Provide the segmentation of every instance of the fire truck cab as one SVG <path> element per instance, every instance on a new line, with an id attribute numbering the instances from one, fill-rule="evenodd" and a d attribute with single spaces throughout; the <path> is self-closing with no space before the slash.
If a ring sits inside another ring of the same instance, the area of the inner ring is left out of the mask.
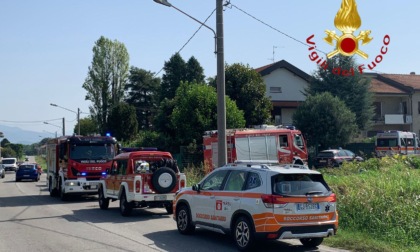
<path id="1" fill-rule="evenodd" d="M 383 132 L 378 132 L 376 137 L 375 148 L 375 152 L 377 157 L 381 157 L 394 155 L 398 154 L 407 155 L 417 155 L 420 153 L 419 148 L 419 139 L 416 133 L 403 131 L 387 131 Z"/>
<path id="2" fill-rule="evenodd" d="M 281 163 L 307 165 L 308 155 L 306 143 L 301 132 L 293 127 L 286 127 L 270 125 L 261 125 L 254 128 L 240 129 L 230 129 L 226 130 L 227 146 L 227 163 L 234 163 L 235 161 Z M 211 170 L 217 167 L 217 145 L 218 147 L 217 130 L 212 131 L 206 131 L 203 137 L 204 153 L 204 160 L 205 166 L 209 167 Z"/>

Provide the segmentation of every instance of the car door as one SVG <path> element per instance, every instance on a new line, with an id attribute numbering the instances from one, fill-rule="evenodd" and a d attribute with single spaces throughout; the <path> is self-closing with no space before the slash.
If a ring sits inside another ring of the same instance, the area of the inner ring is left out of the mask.
<path id="1" fill-rule="evenodd" d="M 117 160 L 117 173 L 114 180 L 114 184 L 113 187 L 114 189 L 113 194 L 118 196 L 120 188 L 121 184 L 124 180 L 125 179 L 128 162 L 128 160 L 126 159 L 120 159 L 122 160 Z"/>
<path id="2" fill-rule="evenodd" d="M 217 227 L 229 228 L 232 216 L 235 211 L 241 207 L 241 199 L 242 201 L 245 186 L 245 182 L 247 178 L 247 171 L 238 169 L 236 170 L 232 170 L 229 174 L 226 181 L 223 192 L 216 195 L 216 204 L 214 221 L 214 225 Z"/>
<path id="3" fill-rule="evenodd" d="M 113 161 L 112 166 L 111 164 L 111 169 L 105 180 L 106 187 L 106 191 L 107 195 L 114 195 L 114 182 L 116 178 L 117 172 L 117 161 Z"/>
<path id="4" fill-rule="evenodd" d="M 222 170 L 217 170 L 204 179 L 200 184 L 200 190 L 192 197 L 192 201 L 190 205 L 191 209 L 192 219 L 197 223 L 212 227 L 213 227 L 212 218 L 214 219 L 215 211 L 216 207 L 217 208 L 221 206 L 216 206 L 216 202 L 215 195 L 219 194 L 222 190 L 222 187 L 224 184 L 228 170 L 224 169 Z"/>

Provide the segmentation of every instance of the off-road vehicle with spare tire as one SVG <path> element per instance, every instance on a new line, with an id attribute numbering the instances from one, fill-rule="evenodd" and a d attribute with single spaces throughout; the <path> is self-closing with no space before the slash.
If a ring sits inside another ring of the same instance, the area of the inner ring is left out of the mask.
<path id="1" fill-rule="evenodd" d="M 186 178 L 185 174 L 181 173 L 176 162 L 170 153 L 156 150 L 142 150 L 121 153 L 114 158 L 111 166 L 107 171 L 106 177 L 101 179 L 98 190 L 99 202 L 100 209 L 108 209 L 109 202 L 119 200 L 120 211 L 123 216 L 127 216 L 131 214 L 133 208 L 147 207 L 151 208 L 158 207 L 164 207 L 169 214 L 172 214 L 172 203 L 175 198 L 175 193 L 181 188 L 186 187 Z"/>

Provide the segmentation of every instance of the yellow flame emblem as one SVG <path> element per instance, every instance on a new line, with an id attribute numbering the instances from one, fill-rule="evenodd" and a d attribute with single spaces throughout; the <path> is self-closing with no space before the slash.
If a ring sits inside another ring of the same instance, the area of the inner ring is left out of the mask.
<path id="1" fill-rule="evenodd" d="M 355 0 L 342 0 L 341 7 L 337 13 L 334 20 L 335 27 L 340 30 L 343 34 L 339 36 L 333 31 L 327 30 L 324 32 L 328 35 L 324 39 L 328 44 L 333 45 L 333 41 L 336 40 L 336 49 L 326 55 L 329 59 L 339 53 L 346 56 L 351 56 L 357 54 L 366 59 L 368 58 L 368 54 L 365 53 L 359 49 L 359 41 L 362 41 L 362 45 L 368 44 L 373 38 L 369 37 L 371 30 L 361 31 L 357 37 L 352 34 L 361 26 L 361 19 L 357 10 L 357 5 Z"/>

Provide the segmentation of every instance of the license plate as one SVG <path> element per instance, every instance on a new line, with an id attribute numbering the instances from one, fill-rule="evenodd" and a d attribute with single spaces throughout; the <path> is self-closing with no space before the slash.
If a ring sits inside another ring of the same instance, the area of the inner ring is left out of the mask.
<path id="1" fill-rule="evenodd" d="M 320 160 L 319 162 L 321 163 L 325 163 L 327 161 L 325 160 Z"/>
<path id="2" fill-rule="evenodd" d="M 156 195 L 155 197 L 154 195 L 154 200 L 160 201 L 161 200 L 166 200 L 166 195 Z"/>
<path id="3" fill-rule="evenodd" d="M 31 175 L 22 175 L 25 177 L 29 177 Z"/>
<path id="4" fill-rule="evenodd" d="M 298 203 L 297 206 L 297 211 L 308 211 L 306 210 L 312 211 L 319 210 L 320 208 L 318 203 Z"/>

